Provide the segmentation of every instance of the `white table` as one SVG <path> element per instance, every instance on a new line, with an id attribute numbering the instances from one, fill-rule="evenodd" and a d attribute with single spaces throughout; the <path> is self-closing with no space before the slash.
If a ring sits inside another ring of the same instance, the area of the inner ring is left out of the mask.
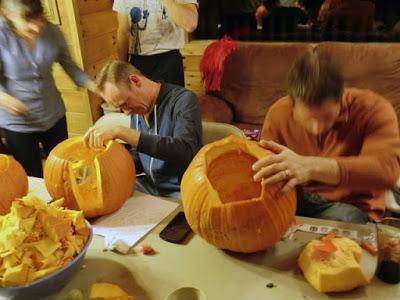
<path id="1" fill-rule="evenodd" d="M 400 284 L 394 285 L 385 284 L 375 277 L 369 285 L 351 292 L 334 295 L 321 294 L 314 290 L 306 281 L 296 265 L 296 256 L 304 243 L 299 241 L 296 247 L 288 248 L 280 244 L 270 250 L 250 255 L 228 253 L 212 246 L 196 235 L 190 236 L 184 245 L 178 245 L 166 242 L 160 239 L 158 235 L 174 214 L 172 214 L 145 237 L 143 242 L 152 245 L 158 253 L 152 256 L 147 256 L 140 253 L 140 241 L 131 254 L 123 255 L 110 252 L 104 252 L 103 238 L 95 236 L 86 256 L 83 270 L 82 268 L 59 294 L 48 299 L 64 300 L 69 291 L 76 288 L 81 289 L 87 297 L 92 283 L 101 281 L 117 283 L 133 296 L 135 300 L 154 299 L 164 299 L 171 291 L 184 286 L 191 286 L 201 289 L 206 295 L 208 300 L 229 300 L 288 299 L 293 300 L 316 299 L 371 299 L 375 300 L 400 299 Z M 32 191 L 47 198 L 42 180 L 30 178 L 30 186 Z M 272 283 L 277 286 L 271 288 L 266 288 L 267 283 Z"/>

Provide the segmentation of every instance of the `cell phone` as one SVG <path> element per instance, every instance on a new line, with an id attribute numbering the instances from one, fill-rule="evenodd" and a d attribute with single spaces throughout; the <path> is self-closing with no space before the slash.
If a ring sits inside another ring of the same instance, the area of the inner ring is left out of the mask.
<path id="1" fill-rule="evenodd" d="M 173 243 L 178 243 L 182 242 L 191 231 L 191 229 L 185 218 L 184 211 L 183 213 L 182 211 L 175 215 L 175 216 L 166 226 L 161 232 L 160 231 L 159 237 L 166 241 Z"/>

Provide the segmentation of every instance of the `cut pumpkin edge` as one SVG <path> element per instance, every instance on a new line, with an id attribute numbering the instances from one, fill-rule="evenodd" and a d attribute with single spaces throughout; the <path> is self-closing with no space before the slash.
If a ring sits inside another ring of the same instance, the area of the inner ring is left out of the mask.
<path id="1" fill-rule="evenodd" d="M 74 163 L 72 162 L 68 162 L 68 172 L 72 191 L 75 197 L 76 202 L 82 211 L 87 212 L 102 208 L 104 200 L 103 199 L 103 195 L 101 177 L 101 168 L 97 156 L 93 160 L 95 172 L 91 172 L 93 173 L 87 176 L 90 177 L 95 176 L 96 188 L 96 195 L 92 195 L 92 196 L 89 202 L 86 198 L 84 194 L 83 189 L 88 187 L 86 185 L 80 186 L 77 182 L 77 177 L 74 173 L 73 167 Z"/>

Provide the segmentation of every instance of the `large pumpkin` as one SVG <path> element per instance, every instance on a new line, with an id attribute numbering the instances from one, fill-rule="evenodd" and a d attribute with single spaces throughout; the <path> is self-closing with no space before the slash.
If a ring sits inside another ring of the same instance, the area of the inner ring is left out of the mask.
<path id="1" fill-rule="evenodd" d="M 82 210 L 86 217 L 94 217 L 104 215 L 112 212 L 120 208 L 132 193 L 136 179 L 134 163 L 128 151 L 121 145 L 113 141 L 108 142 L 104 149 L 95 149 L 87 148 L 84 144 L 81 137 L 75 137 L 64 141 L 56 146 L 50 153 L 46 161 L 44 171 L 44 178 L 47 189 L 50 194 L 55 200 L 64 197 L 65 201 L 64 204 L 67 208 L 77 210 Z"/>
<path id="2" fill-rule="evenodd" d="M 275 244 L 287 230 L 294 219 L 296 204 L 295 192 L 293 191 L 281 197 L 277 197 L 277 191 L 283 184 L 264 187 L 253 181 L 252 164 L 259 159 L 271 153 L 254 142 L 241 138 L 231 136 L 207 145 L 202 148 L 195 157 L 184 174 L 181 185 L 182 201 L 184 210 L 187 220 L 193 231 L 215 246 L 233 251 L 250 253 L 265 249 Z"/>
<path id="3" fill-rule="evenodd" d="M 26 173 L 22 166 L 11 156 L 3 154 L 0 154 L 0 215 L 4 215 L 9 213 L 12 201 L 13 201 L 17 198 L 20 198 L 26 195 L 28 191 L 28 178 Z"/>

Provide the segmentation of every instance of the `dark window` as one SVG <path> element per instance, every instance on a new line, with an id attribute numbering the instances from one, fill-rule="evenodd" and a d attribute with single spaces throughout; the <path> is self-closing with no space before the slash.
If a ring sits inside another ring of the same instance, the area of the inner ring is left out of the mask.
<path id="1" fill-rule="evenodd" d="M 215 39 L 228 35 L 237 40 L 264 40 L 287 41 L 318 41 L 322 40 L 345 41 L 400 41 L 400 0 L 263 0 L 199 0 L 199 26 L 192 36 L 196 39 Z"/>

